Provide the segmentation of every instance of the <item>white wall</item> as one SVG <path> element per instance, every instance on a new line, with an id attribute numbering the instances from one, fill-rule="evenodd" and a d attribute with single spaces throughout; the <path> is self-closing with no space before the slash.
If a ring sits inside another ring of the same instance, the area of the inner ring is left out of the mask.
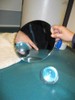
<path id="1" fill-rule="evenodd" d="M 21 17 L 22 4 L 22 0 L 0 0 L 0 27 L 20 27 Z"/>
<path id="2" fill-rule="evenodd" d="M 42 20 L 47 22 L 52 25 L 57 24 L 62 24 L 64 17 L 67 6 L 69 0 L 24 0 L 23 7 L 22 22 L 22 27 L 25 23 L 35 20 Z"/>
<path id="3" fill-rule="evenodd" d="M 72 31 L 75 32 L 75 0 L 74 1 L 73 8 L 72 9 L 68 23 L 67 27 Z"/>
<path id="4" fill-rule="evenodd" d="M 0 10 L 6 10 L 17 11 L 21 11 L 21 8 L 22 0 L 0 0 Z"/>

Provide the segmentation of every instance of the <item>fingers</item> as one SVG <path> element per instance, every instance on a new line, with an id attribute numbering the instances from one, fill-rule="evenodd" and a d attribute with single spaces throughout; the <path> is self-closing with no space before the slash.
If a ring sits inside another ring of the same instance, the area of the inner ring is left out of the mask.
<path id="1" fill-rule="evenodd" d="M 29 37 L 25 34 L 25 38 L 26 38 L 25 42 L 29 44 L 30 46 L 36 50 L 40 50 L 38 48 Z"/>
<path id="2" fill-rule="evenodd" d="M 61 33 L 62 28 L 61 30 L 62 27 L 60 26 L 52 26 L 51 28 L 51 32 L 54 33 Z"/>
<path id="3" fill-rule="evenodd" d="M 51 34 L 52 32 L 51 37 L 56 38 L 60 38 L 61 36 L 61 29 L 60 31 L 61 27 L 62 26 L 52 26 L 51 29 Z"/>
<path id="4" fill-rule="evenodd" d="M 61 39 L 62 35 L 62 34 L 57 33 L 53 33 L 52 35 L 51 33 L 51 37 L 59 39 Z"/>
<path id="5" fill-rule="evenodd" d="M 38 48 L 28 36 L 26 37 L 27 41 L 26 42 L 33 48 L 36 50 L 40 50 Z"/>
<path id="6" fill-rule="evenodd" d="M 60 38 L 56 38 L 55 40 L 56 42 L 60 40 Z"/>
<path id="7" fill-rule="evenodd" d="M 16 43 L 21 41 L 29 44 L 31 48 L 35 48 L 33 49 L 38 50 L 38 48 L 27 35 L 20 31 L 19 31 L 16 37 L 15 42 Z"/>
<path id="8" fill-rule="evenodd" d="M 30 40 L 29 39 L 28 44 L 36 50 L 39 50 L 37 46 Z"/>
<path id="9" fill-rule="evenodd" d="M 55 25 L 51 27 L 53 30 L 61 30 L 63 26 L 57 25 Z"/>

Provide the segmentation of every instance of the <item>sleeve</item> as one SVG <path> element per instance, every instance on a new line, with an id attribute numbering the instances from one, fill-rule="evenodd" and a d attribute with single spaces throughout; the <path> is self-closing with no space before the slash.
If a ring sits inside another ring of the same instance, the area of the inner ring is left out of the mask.
<path id="1" fill-rule="evenodd" d="M 75 48 L 75 33 L 72 40 L 72 48 Z"/>

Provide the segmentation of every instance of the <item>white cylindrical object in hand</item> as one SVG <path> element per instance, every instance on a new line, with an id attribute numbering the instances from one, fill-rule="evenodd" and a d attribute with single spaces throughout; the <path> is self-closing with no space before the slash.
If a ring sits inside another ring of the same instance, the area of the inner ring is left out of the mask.
<path id="1" fill-rule="evenodd" d="M 62 42 L 62 44 L 60 48 L 60 50 L 65 50 L 67 46 L 68 45 L 64 42 Z"/>
<path id="2" fill-rule="evenodd" d="M 67 46 L 67 44 L 63 41 L 60 39 L 59 41 L 55 42 L 55 43 L 54 47 L 59 50 L 65 50 Z"/>

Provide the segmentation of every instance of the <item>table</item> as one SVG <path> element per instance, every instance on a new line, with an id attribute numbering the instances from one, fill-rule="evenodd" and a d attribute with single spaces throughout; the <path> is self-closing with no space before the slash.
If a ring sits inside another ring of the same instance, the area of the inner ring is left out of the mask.
<path id="1" fill-rule="evenodd" d="M 58 50 L 54 49 L 50 56 L 48 57 L 44 60 L 39 62 L 33 63 L 27 63 L 23 61 L 22 61 L 7 68 L 0 70 L 0 100 L 75 100 L 75 51 L 69 48 L 65 49 L 67 50 Z M 40 77 L 40 73 L 43 68 L 49 66 L 54 66 L 58 71 L 59 75 L 59 79 L 57 83 L 55 84 L 51 84 L 49 85 L 44 83 Z"/>

